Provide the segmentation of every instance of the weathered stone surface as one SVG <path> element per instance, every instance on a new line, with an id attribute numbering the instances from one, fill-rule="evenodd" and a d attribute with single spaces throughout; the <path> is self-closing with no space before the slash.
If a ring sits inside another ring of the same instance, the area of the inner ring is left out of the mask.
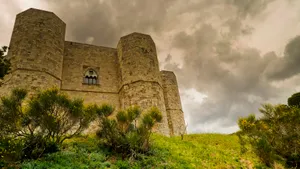
<path id="1" fill-rule="evenodd" d="M 161 81 L 158 62 L 155 45 L 152 39 L 149 35 L 138 33 L 133 33 L 128 35 L 121 38 L 118 44 L 118 55 L 120 67 L 121 79 L 122 85 L 131 83 L 137 81 L 153 81 L 157 82 L 161 85 Z"/>
<path id="2" fill-rule="evenodd" d="M 10 43 L 8 55 L 11 60 L 13 70 L 18 69 L 26 69 L 45 72 L 50 74 L 59 79 L 61 79 L 63 58 L 64 45 L 65 37 L 65 23 L 58 18 L 54 13 L 33 9 L 31 8 L 17 15 Z"/>
<path id="3" fill-rule="evenodd" d="M 176 77 L 174 73 L 170 71 L 161 71 L 162 82 L 163 86 L 164 97 L 167 115 L 168 117 L 168 122 L 170 130 L 171 135 L 178 135 L 181 133 L 185 133 L 186 131 L 185 125 L 184 116 L 182 109 L 179 92 Z"/>
<path id="4" fill-rule="evenodd" d="M 150 108 L 154 106 L 158 108 L 162 113 L 163 118 L 162 122 L 157 125 L 154 130 L 165 135 L 170 135 L 170 131 L 169 129 L 166 111 L 164 100 L 163 92 L 162 88 L 159 83 L 155 82 L 136 81 L 136 82 L 131 83 L 123 86 L 119 93 L 120 99 L 121 104 L 120 104 L 122 109 L 126 108 L 132 105 L 137 105 L 141 108 L 146 112 Z"/>
<path id="5" fill-rule="evenodd" d="M 40 71 L 26 70 L 19 70 L 17 69 L 10 74 L 5 76 L 3 83 L 0 88 L 0 97 L 9 94 L 12 89 L 17 88 L 22 88 L 26 89 L 31 92 L 29 93 L 31 94 L 35 92 L 36 91 L 49 88 L 56 88 L 60 85 L 61 81 L 60 80 L 55 78 L 51 75 Z"/>
<path id="6" fill-rule="evenodd" d="M 66 93 L 73 98 L 83 98 L 86 104 L 93 103 L 99 104 L 106 103 L 114 105 L 117 111 L 121 108 L 126 108 L 133 105 L 138 105 L 145 111 L 154 106 L 158 107 L 161 111 L 163 116 L 163 121 L 155 127 L 154 131 L 167 135 L 176 135 L 180 134 L 184 121 L 176 79 L 174 72 L 163 71 L 159 72 L 159 65 L 157 57 L 155 44 L 149 35 L 138 33 L 133 33 L 121 38 L 118 44 L 117 48 L 104 47 L 65 41 L 65 23 L 58 18 L 54 13 L 35 9 L 29 9 L 17 15 L 8 54 L 12 64 L 12 71 L 4 77 L 0 84 L 0 96 L 4 96 L 14 88 L 19 87 L 28 89 L 32 95 L 39 89 L 45 89 L 55 87 Z M 94 71 L 93 77 L 97 77 L 97 84 L 85 84 L 85 78 L 90 69 Z M 87 131 L 92 132 L 96 130 L 98 122 L 94 122 Z"/>

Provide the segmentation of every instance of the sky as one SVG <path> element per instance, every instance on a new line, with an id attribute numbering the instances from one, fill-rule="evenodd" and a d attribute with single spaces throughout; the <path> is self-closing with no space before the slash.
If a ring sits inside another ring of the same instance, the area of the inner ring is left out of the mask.
<path id="1" fill-rule="evenodd" d="M 286 104 L 287 98 L 296 92 L 300 91 L 300 45 L 300 0 L 132 0 L 128 1 L 118 0 L 0 0 L 0 45 L 9 45 L 10 38 L 16 14 L 30 8 L 37 8 L 54 12 L 58 16 L 67 24 L 66 40 L 111 47 L 116 47 L 120 37 L 133 32 L 139 32 L 151 35 L 156 45 L 158 57 L 160 64 L 160 69 L 174 71 L 177 77 L 188 133 L 201 133 L 205 132 L 222 133 L 231 133 L 238 130 L 237 122 L 238 118 L 246 116 L 252 113 L 259 115 L 258 109 L 265 103 L 277 104 L 281 103 Z"/>

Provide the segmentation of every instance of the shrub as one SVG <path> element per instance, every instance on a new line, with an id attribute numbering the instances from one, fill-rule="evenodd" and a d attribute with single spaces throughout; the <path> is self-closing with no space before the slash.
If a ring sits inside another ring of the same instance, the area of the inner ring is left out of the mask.
<path id="1" fill-rule="evenodd" d="M 116 114 L 116 118 L 108 118 L 113 113 L 114 109 L 108 105 L 103 105 L 98 108 L 97 114 L 99 115 L 101 121 L 100 124 L 100 129 L 97 133 L 97 136 L 102 139 L 104 144 L 111 148 L 114 152 L 121 153 L 123 157 L 136 157 L 137 153 L 144 153 L 148 151 L 150 147 L 149 140 L 153 126 L 158 122 L 162 121 L 162 116 L 160 111 L 156 108 L 153 108 L 146 113 L 140 118 L 142 111 L 137 107 L 131 107 L 124 111 L 123 109 Z"/>
<path id="2" fill-rule="evenodd" d="M 0 112 L 0 129 L 1 127 L 0 134 L 0 161 L 14 161 L 20 158 L 21 156 L 22 145 L 23 146 L 22 140 L 19 139 L 23 133 L 22 127 L 23 125 L 22 120 L 24 115 L 23 112 L 22 107 L 22 103 L 28 93 L 24 90 L 20 89 L 17 89 L 12 91 L 12 93 L 10 97 L 2 97 L 1 99 Z"/>
<path id="3" fill-rule="evenodd" d="M 285 105 L 278 105 L 274 106 L 269 104 L 265 104 L 260 110 L 263 115 L 261 118 L 257 118 L 253 115 L 247 116 L 249 117 L 239 119 L 238 123 L 241 130 L 239 133 L 239 137 L 243 147 L 245 150 L 245 144 L 250 143 L 254 149 L 254 150 L 263 162 L 270 166 L 277 161 L 284 162 L 290 167 L 300 166 L 300 131 L 299 133 L 300 125 L 300 109 L 297 107 L 292 107 Z"/>
<path id="4" fill-rule="evenodd" d="M 26 90 L 20 89 L 14 89 L 10 97 L 1 97 L 2 104 L 0 106 L 0 126 L 2 130 L 0 132 L 0 155 L 4 161 L 14 161 L 22 159 L 35 159 L 40 157 L 44 154 L 58 151 L 60 146 L 63 142 L 65 140 L 81 133 L 95 117 L 93 113 L 94 111 L 89 107 L 84 107 L 82 100 L 76 99 L 72 100 L 68 98 L 68 96 L 60 92 L 56 89 L 52 89 L 39 92 L 36 95 L 29 99 L 28 103 L 25 103 L 25 99 L 27 94 Z"/>
<path id="5" fill-rule="evenodd" d="M 291 106 L 298 106 L 299 108 L 300 104 L 300 93 L 294 93 L 293 95 L 288 98 L 288 105 Z"/>
<path id="6" fill-rule="evenodd" d="M 73 100 L 69 99 L 67 95 L 60 93 L 56 88 L 51 90 L 47 90 L 39 93 L 29 101 L 27 114 L 26 121 L 31 125 L 39 127 L 39 132 L 43 137 L 48 139 L 48 140 L 57 144 L 61 144 L 64 140 L 72 137 L 81 133 L 85 129 L 86 129 L 91 121 L 94 120 L 94 115 L 89 107 L 85 108 L 83 104 L 83 100 L 79 99 L 75 99 Z"/>

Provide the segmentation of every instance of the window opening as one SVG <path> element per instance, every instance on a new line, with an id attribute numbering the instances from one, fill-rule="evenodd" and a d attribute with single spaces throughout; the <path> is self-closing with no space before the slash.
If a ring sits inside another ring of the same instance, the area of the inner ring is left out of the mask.
<path id="1" fill-rule="evenodd" d="M 91 69 L 87 71 L 86 72 L 84 76 L 84 84 L 93 85 L 99 84 L 98 83 L 98 78 L 97 73 L 93 70 Z"/>

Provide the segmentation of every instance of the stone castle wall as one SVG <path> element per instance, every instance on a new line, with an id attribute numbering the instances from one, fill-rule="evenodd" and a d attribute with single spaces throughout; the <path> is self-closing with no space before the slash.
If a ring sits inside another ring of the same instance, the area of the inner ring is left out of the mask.
<path id="1" fill-rule="evenodd" d="M 115 105 L 117 109 L 120 107 L 119 102 L 119 78 L 117 54 L 117 50 L 112 48 L 102 47 L 72 42 L 65 42 L 64 58 L 63 63 L 63 71 L 61 91 L 62 90 L 66 92 L 72 96 L 80 97 L 84 99 L 88 103 L 95 103 L 100 104 L 106 102 Z M 98 74 L 98 84 L 94 85 L 83 84 L 84 73 L 89 69 L 94 69 Z"/>
<path id="2" fill-rule="evenodd" d="M 119 78 L 117 54 L 117 50 L 112 48 L 102 47 L 72 42 L 65 42 L 64 58 L 63 63 L 62 89 L 68 89 L 80 91 L 90 91 L 101 92 L 118 93 L 119 87 Z M 83 84 L 84 73 L 91 68 L 97 72 L 99 81 L 97 85 L 89 85 Z"/>
<path id="3" fill-rule="evenodd" d="M 178 135 L 186 132 L 186 128 L 184 119 L 184 115 L 182 109 L 179 91 L 176 77 L 174 73 L 170 71 L 161 71 L 161 75 L 163 84 L 164 97 L 167 115 L 169 120 L 168 122 L 170 130 L 171 135 Z"/>
<path id="4" fill-rule="evenodd" d="M 9 74 L 4 77 L 3 83 L 0 88 L 0 97 L 3 96 L 8 95 L 12 89 L 17 88 L 22 88 L 27 89 L 30 93 L 28 94 L 31 94 L 38 90 L 60 86 L 61 82 L 60 80 L 47 73 L 40 71 L 30 70 L 20 69 L 16 69 L 18 70 L 14 70 Z"/>
<path id="5" fill-rule="evenodd" d="M 58 18 L 54 13 L 33 9 L 29 9 L 17 15 L 10 43 L 8 54 L 12 65 L 11 68 L 11 74 L 5 77 L 3 81 L 4 85 L 2 86 L 0 94 L 5 94 L 10 91 L 11 88 L 17 87 L 21 87 L 34 91 L 43 88 L 55 87 L 59 88 L 61 84 L 61 74 L 63 57 L 65 29 L 66 27 L 65 23 Z"/>
<path id="6" fill-rule="evenodd" d="M 28 89 L 32 93 L 39 89 L 44 89 L 52 87 L 56 87 L 63 91 L 72 97 L 83 98 L 86 103 L 94 103 L 98 104 L 107 103 L 114 105 L 116 110 L 126 108 L 133 105 L 138 105 L 145 111 L 154 106 L 158 107 L 162 113 L 163 117 L 163 121 L 156 126 L 154 130 L 165 135 L 179 135 L 184 125 L 184 120 L 176 78 L 173 72 L 163 71 L 160 72 L 159 67 L 155 44 L 149 35 L 138 33 L 133 33 L 121 38 L 118 44 L 117 48 L 111 48 L 65 41 L 65 23 L 58 18 L 54 13 L 35 9 L 29 9 L 17 15 L 11 41 L 8 55 L 11 60 L 12 66 L 12 70 L 10 74 L 6 75 L 0 89 L 0 96 L 7 94 L 7 92 L 16 87 L 20 87 Z M 88 84 L 84 83 L 85 73 L 89 70 L 94 70 L 97 75 L 97 84 Z"/>
<path id="7" fill-rule="evenodd" d="M 155 130 L 166 135 L 170 135 L 167 121 L 167 117 L 166 110 L 164 102 L 163 91 L 161 84 L 161 80 L 158 61 L 157 57 L 155 44 L 150 36 L 138 33 L 132 33 L 132 34 L 125 36 L 121 38 L 118 44 L 118 54 L 120 71 L 121 81 L 122 87 L 121 85 L 120 95 L 121 107 L 124 108 L 128 107 L 131 105 L 137 105 L 146 110 L 152 106 L 156 106 L 162 112 L 163 120 L 156 128 Z"/>

